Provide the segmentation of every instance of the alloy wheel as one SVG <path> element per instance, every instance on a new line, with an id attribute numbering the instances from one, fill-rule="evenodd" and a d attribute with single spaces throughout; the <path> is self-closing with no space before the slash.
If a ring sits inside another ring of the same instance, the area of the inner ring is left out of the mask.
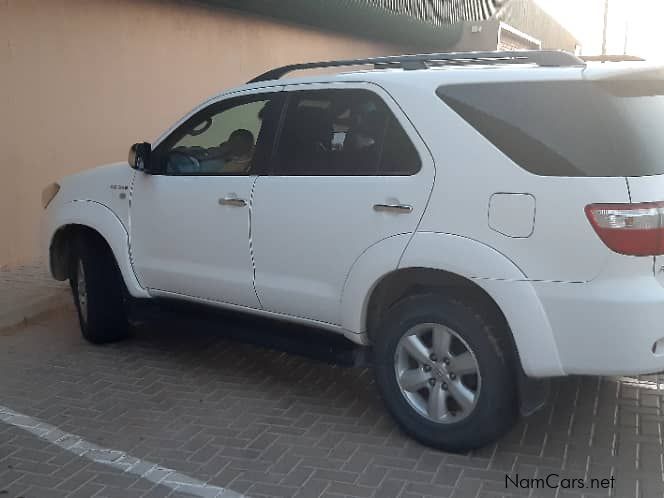
<path id="1" fill-rule="evenodd" d="M 401 338 L 396 349 L 394 363 L 397 382 L 402 394 L 412 408 L 424 417 L 433 422 L 446 424 L 458 422 L 471 414 L 477 403 L 481 387 L 481 376 L 478 362 L 469 345 L 452 328 L 436 323 L 423 323 L 410 328 Z"/>

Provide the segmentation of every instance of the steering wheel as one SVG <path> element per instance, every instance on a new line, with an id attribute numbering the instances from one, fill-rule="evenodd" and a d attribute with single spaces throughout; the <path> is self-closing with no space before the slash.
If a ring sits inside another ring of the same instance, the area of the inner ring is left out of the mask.
<path id="1" fill-rule="evenodd" d="M 173 150 L 168 155 L 168 169 L 170 170 L 174 169 L 178 173 L 197 173 L 201 171 L 201 166 L 199 160 L 195 157 L 181 151 Z"/>

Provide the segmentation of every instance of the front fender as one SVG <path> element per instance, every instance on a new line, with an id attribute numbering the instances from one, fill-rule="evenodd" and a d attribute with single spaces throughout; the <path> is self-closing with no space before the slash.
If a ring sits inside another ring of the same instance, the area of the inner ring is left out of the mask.
<path id="1" fill-rule="evenodd" d="M 412 239 L 399 263 L 398 268 L 423 267 L 444 270 L 469 279 L 485 291 L 495 302 L 503 313 L 512 332 L 524 371 L 528 376 L 541 377 L 565 375 L 560 360 L 552 328 L 541 302 L 532 284 L 521 270 L 506 256 L 485 244 L 472 239 L 450 234 L 430 232 L 418 232 Z"/>
<path id="2" fill-rule="evenodd" d="M 95 201 L 87 200 L 74 200 L 53 205 L 49 207 L 44 216 L 42 229 L 43 243 L 42 249 L 44 263 L 50 266 L 50 247 L 54 236 L 59 229 L 69 225 L 83 225 L 95 230 L 107 241 L 114 255 L 129 293 L 135 298 L 146 298 L 150 297 L 148 293 L 140 284 L 134 272 L 131 264 L 128 233 L 125 227 L 117 216 L 105 205 Z"/>

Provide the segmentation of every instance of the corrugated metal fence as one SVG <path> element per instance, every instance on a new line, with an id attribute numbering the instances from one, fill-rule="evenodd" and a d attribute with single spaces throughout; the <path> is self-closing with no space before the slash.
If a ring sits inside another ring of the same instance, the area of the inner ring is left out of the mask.
<path id="1" fill-rule="evenodd" d="M 407 47 L 440 50 L 454 46 L 461 35 L 461 29 L 457 22 L 467 20 L 482 20 L 490 18 L 506 0 L 207 0 L 208 3 L 305 24 L 375 39 L 380 39 Z"/>
<path id="2" fill-rule="evenodd" d="M 419 20 L 432 23 L 436 25 L 444 25 L 466 20 L 483 20 L 492 17 L 500 6 L 506 2 L 502 0 L 407 0 L 364 0 L 377 7 L 383 8 L 395 13 L 410 16 Z"/>

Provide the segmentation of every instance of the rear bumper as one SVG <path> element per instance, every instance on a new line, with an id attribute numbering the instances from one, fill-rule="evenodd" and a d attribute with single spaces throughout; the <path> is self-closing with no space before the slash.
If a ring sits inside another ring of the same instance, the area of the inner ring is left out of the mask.
<path id="1" fill-rule="evenodd" d="M 539 297 L 552 329 L 562 369 L 567 374 L 628 375 L 651 373 L 664 371 L 664 289 L 651 274 L 635 277 L 602 278 L 586 283 L 533 283 L 536 292 Z"/>

